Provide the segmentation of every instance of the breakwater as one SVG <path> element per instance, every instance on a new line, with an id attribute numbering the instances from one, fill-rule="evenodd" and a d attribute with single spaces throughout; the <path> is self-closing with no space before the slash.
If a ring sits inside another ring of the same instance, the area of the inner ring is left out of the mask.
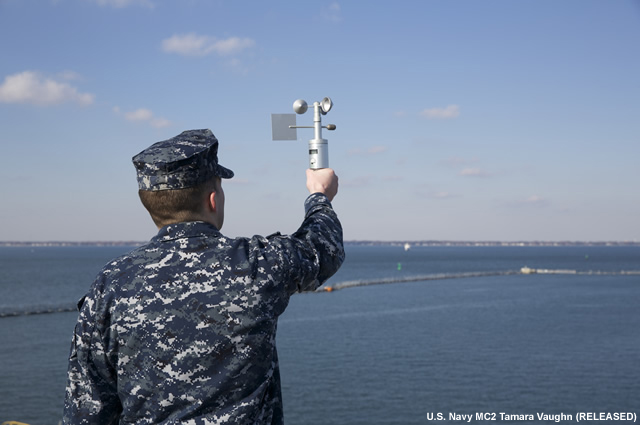
<path id="1" fill-rule="evenodd" d="M 315 292 L 331 292 L 337 290 L 348 288 L 373 285 L 403 283 L 423 281 L 428 281 L 450 279 L 457 279 L 479 277 L 518 275 L 557 274 L 574 275 L 636 275 L 640 276 L 640 270 L 614 271 L 581 271 L 565 269 L 533 269 L 524 267 L 519 270 L 511 270 L 475 272 L 446 273 L 395 277 L 376 279 L 356 280 L 346 281 L 318 288 Z"/>
<path id="2" fill-rule="evenodd" d="M 518 270 L 487 271 L 431 274 L 402 276 L 374 279 L 350 280 L 320 287 L 314 292 L 330 292 L 350 288 L 374 285 L 392 284 L 414 282 L 481 277 L 518 275 L 546 275 L 550 274 L 565 275 L 635 275 L 640 276 L 640 270 L 606 271 L 582 271 L 566 269 L 533 269 L 524 267 Z M 76 303 L 65 304 L 4 307 L 0 307 L 0 318 L 33 315 L 61 313 L 77 311 Z"/>
<path id="3" fill-rule="evenodd" d="M 21 306 L 13 308 L 8 307 L 6 308 L 0 308 L 0 318 L 32 315 L 49 314 L 78 311 L 75 302 L 63 305 L 55 305 L 49 306 L 45 305 L 31 306 Z"/>

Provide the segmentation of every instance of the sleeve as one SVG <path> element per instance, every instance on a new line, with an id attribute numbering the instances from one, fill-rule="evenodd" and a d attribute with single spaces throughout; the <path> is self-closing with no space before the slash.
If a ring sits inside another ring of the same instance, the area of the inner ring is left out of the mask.
<path id="1" fill-rule="evenodd" d="M 68 374 L 63 417 L 63 424 L 117 424 L 122 410 L 117 391 L 115 370 L 110 366 L 101 333 L 96 325 L 95 300 L 89 297 L 84 297 L 79 303 L 80 311 L 74 332 L 69 359 Z"/>
<path id="2" fill-rule="evenodd" d="M 302 224 L 294 234 L 284 237 L 278 236 L 270 242 L 279 244 L 283 254 L 282 262 L 287 276 L 289 293 L 312 291 L 319 287 L 338 271 L 345 258 L 342 227 L 339 220 L 328 199 L 324 194 L 316 193 L 309 196 L 305 202 L 305 218 Z"/>

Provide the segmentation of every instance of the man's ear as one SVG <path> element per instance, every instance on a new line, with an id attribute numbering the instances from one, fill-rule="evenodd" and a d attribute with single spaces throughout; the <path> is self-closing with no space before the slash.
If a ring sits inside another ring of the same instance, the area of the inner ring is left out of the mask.
<path id="1" fill-rule="evenodd" d="M 217 210 L 217 206 L 216 202 L 217 200 L 216 196 L 217 192 L 210 192 L 207 199 L 207 207 L 209 211 L 216 212 Z"/>

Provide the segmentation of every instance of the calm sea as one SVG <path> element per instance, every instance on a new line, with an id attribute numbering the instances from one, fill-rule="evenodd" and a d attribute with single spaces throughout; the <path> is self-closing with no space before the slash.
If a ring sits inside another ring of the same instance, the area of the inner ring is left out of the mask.
<path id="1" fill-rule="evenodd" d="M 435 424 L 439 414 L 446 420 L 472 414 L 474 424 L 478 415 L 502 424 L 575 422 L 578 414 L 640 413 L 640 247 L 416 247 L 412 248 L 347 246 L 347 262 L 329 284 L 342 290 L 295 295 L 279 323 L 278 344 L 283 384 L 285 419 L 289 424 Z M 64 394 L 67 358 L 76 312 L 67 312 L 84 293 L 102 264 L 131 248 L 123 247 L 41 247 L 33 248 L 0 248 L 0 367 L 0 422 L 13 420 L 35 425 L 55 425 L 60 421 Z M 515 274 L 524 266 L 557 272 L 527 275 Z M 534 421 L 512 415 L 534 415 Z M 538 421 L 538 414 L 549 415 Z"/>

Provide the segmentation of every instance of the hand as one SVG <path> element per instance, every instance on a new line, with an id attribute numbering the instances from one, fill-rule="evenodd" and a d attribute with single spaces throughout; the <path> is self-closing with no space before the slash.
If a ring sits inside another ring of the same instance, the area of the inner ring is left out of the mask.
<path id="1" fill-rule="evenodd" d="M 338 191 L 338 178 L 333 169 L 326 168 L 324 169 L 318 169 L 314 170 L 310 169 L 306 169 L 307 181 L 307 187 L 310 193 L 321 193 L 327 196 L 330 202 L 332 201 Z"/>

